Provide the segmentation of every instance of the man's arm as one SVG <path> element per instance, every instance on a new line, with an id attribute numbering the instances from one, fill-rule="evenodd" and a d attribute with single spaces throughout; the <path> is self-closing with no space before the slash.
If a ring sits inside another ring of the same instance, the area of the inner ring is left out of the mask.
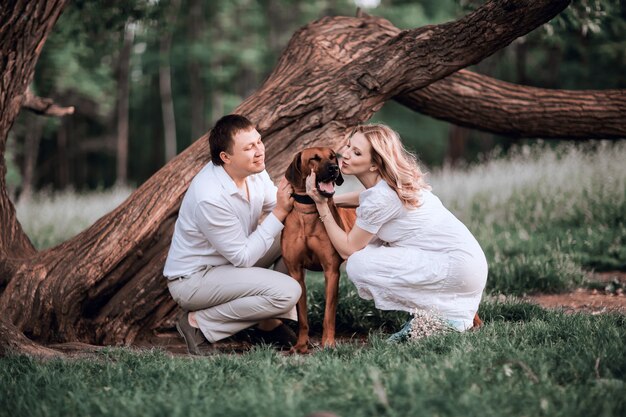
<path id="1" fill-rule="evenodd" d="M 284 227 L 281 220 L 273 213 L 269 214 L 253 233 L 246 237 L 236 214 L 226 207 L 205 201 L 198 205 L 195 215 L 197 224 L 213 248 L 224 257 L 233 265 L 237 267 L 252 267 L 269 249 L 273 243 L 275 238 Z"/>

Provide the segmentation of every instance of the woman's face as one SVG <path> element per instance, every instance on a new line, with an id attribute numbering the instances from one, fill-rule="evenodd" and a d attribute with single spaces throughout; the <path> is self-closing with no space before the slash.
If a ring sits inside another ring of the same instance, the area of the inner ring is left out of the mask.
<path id="1" fill-rule="evenodd" d="M 369 142 L 361 132 L 356 132 L 349 140 L 345 147 L 342 149 L 341 154 L 342 155 L 340 169 L 343 174 L 352 175 L 358 175 L 368 172 L 372 166 L 371 157 L 372 148 Z"/>

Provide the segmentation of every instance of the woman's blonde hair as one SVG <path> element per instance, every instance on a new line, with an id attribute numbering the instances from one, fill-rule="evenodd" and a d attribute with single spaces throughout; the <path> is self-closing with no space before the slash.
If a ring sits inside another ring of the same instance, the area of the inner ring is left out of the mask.
<path id="1" fill-rule="evenodd" d="M 371 158 L 373 163 L 377 165 L 381 176 L 396 193 L 405 206 L 415 208 L 420 206 L 419 197 L 421 190 L 432 188 L 425 182 L 425 174 L 421 170 L 416 156 L 410 152 L 403 146 L 399 134 L 387 126 L 380 124 L 369 124 L 365 125 L 359 125 L 353 129 L 349 136 L 351 137 L 358 132 L 364 135 L 372 147 Z"/>

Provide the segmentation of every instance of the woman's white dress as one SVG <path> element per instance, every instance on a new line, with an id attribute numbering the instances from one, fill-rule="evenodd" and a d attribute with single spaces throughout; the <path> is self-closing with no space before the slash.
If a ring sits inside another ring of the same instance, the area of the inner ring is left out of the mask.
<path id="1" fill-rule="evenodd" d="M 431 191 L 423 190 L 420 196 L 421 205 L 415 209 L 406 209 L 395 192 L 384 180 L 360 194 L 356 225 L 376 236 L 367 246 L 349 257 L 346 268 L 349 279 L 356 285 L 359 295 L 365 299 L 373 299 L 377 308 L 385 310 L 402 310 L 412 312 L 417 309 L 441 315 L 460 331 L 471 328 L 485 286 L 488 270 L 486 259 L 480 246 L 472 234 L 441 202 Z"/>

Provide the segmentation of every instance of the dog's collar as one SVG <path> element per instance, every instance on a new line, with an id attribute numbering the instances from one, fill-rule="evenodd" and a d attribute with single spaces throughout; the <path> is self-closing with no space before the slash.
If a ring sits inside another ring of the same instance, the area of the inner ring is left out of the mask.
<path id="1" fill-rule="evenodd" d="M 306 195 L 295 194 L 297 193 L 292 193 L 292 195 L 295 201 L 302 204 L 315 204 L 315 201 L 309 196 L 305 194 Z"/>

